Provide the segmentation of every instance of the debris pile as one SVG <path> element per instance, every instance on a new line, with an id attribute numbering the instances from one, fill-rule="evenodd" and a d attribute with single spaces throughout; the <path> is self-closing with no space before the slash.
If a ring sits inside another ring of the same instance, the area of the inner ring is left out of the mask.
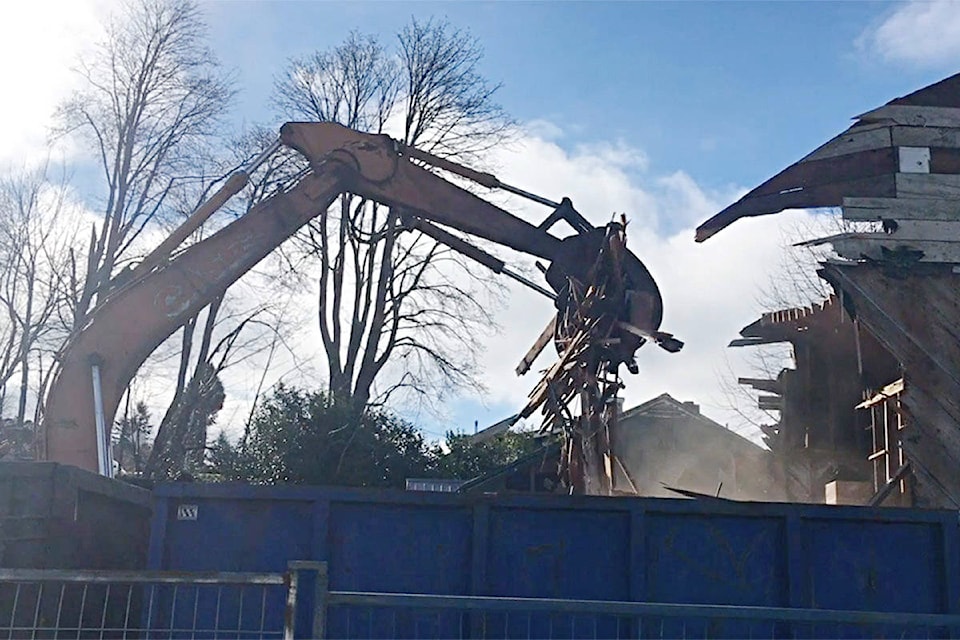
<path id="1" fill-rule="evenodd" d="M 647 328 L 652 307 L 643 294 L 632 288 L 624 260 L 627 255 L 625 230 L 626 222 L 613 222 L 590 233 L 587 241 L 595 250 L 596 258 L 584 273 L 566 275 L 567 282 L 556 299 L 558 312 L 517 368 L 518 375 L 524 373 L 552 336 L 559 355 L 559 359 L 546 370 L 517 419 L 529 417 L 540 408 L 543 416 L 541 432 L 559 432 L 563 437 L 560 477 L 570 492 L 577 494 L 609 495 L 613 488 L 613 466 L 616 460 L 611 451 L 611 432 L 616 426 L 618 393 L 624 386 L 619 374 L 619 366 L 624 363 L 633 374 L 639 371 L 633 355 L 648 340 L 673 353 L 683 345 L 670 334 Z M 573 408 L 579 401 L 579 412 Z"/>

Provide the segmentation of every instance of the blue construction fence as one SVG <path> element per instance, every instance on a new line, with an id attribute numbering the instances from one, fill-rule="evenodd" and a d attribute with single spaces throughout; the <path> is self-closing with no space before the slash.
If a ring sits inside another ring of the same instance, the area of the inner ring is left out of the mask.
<path id="1" fill-rule="evenodd" d="M 173 484 L 157 487 L 149 561 L 151 570 L 283 572 L 291 561 L 323 562 L 324 586 L 319 590 L 310 571 L 303 571 L 296 610 L 298 637 L 312 637 L 318 593 L 330 593 L 333 601 L 324 622 L 328 637 L 891 637 L 949 637 L 960 608 L 958 593 L 958 520 L 956 512 L 721 501 L 550 496 L 477 496 L 395 491 L 232 485 Z M 607 603 L 610 612 L 565 609 L 555 602 L 536 604 L 536 599 L 568 602 Z M 695 609 L 627 611 L 638 604 L 668 608 L 672 605 L 720 607 L 712 618 Z M 490 611 L 468 598 L 501 598 Z M 398 600 L 399 596 L 435 598 L 429 606 L 413 606 L 422 600 Z M 787 610 L 807 616 L 803 621 L 790 620 Z M 882 616 L 899 613 L 899 622 Z M 873 611 L 881 618 L 864 620 Z"/>

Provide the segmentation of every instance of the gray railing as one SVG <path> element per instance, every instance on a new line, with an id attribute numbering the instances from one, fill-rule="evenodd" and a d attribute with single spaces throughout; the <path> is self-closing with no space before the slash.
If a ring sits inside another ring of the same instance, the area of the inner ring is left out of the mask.
<path id="1" fill-rule="evenodd" d="M 332 630 L 327 637 L 337 638 L 398 637 L 431 638 L 828 638 L 934 638 L 957 637 L 960 632 L 960 615 L 908 614 L 809 609 L 574 600 L 345 592 L 328 592 L 326 626 Z"/>
<path id="2" fill-rule="evenodd" d="M 296 598 L 296 573 L 137 571 L 107 571 L 0 569 L 0 639 L 5 638 L 282 638 L 292 640 Z"/>
<path id="3" fill-rule="evenodd" d="M 381 593 L 329 590 L 325 566 L 320 566 L 316 578 L 316 599 L 314 609 L 314 637 L 333 638 L 543 638 L 935 638 L 960 637 L 960 615 L 747 606 L 686 604 L 537 598 Z"/>
<path id="4" fill-rule="evenodd" d="M 361 592 L 329 589 L 326 563 L 293 561 L 285 573 L 0 570 L 0 638 L 285 638 L 497 638 L 907 638 L 960 637 L 960 615 L 563 599 Z"/>

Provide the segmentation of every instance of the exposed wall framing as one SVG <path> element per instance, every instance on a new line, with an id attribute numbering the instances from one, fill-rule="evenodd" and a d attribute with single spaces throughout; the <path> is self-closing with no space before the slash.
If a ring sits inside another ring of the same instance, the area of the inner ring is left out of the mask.
<path id="1" fill-rule="evenodd" d="M 892 500 L 894 490 L 904 495 L 909 486 L 915 506 L 960 508 L 960 257 L 960 73 L 858 116 L 854 125 L 745 195 L 697 228 L 697 241 L 703 241 L 741 218 L 775 213 L 790 208 L 840 207 L 845 221 L 878 223 L 880 228 L 866 232 L 846 233 L 811 241 L 830 244 L 841 259 L 824 262 L 819 273 L 831 284 L 852 317 L 901 364 L 903 387 L 895 400 L 880 401 L 895 410 L 901 451 L 888 444 L 869 453 L 886 466 L 875 478 L 876 500 Z M 885 425 L 882 437 L 896 439 Z"/>
<path id="2" fill-rule="evenodd" d="M 824 502 L 824 485 L 832 480 L 867 481 L 872 477 L 868 456 L 872 452 L 871 443 L 864 430 L 867 417 L 854 409 L 868 391 L 899 375 L 898 363 L 872 336 L 863 333 L 834 295 L 824 301 L 801 308 L 786 309 L 764 314 L 761 318 L 741 330 L 741 338 L 731 342 L 731 346 L 756 346 L 775 343 L 791 343 L 795 367 L 783 369 L 775 379 L 740 378 L 738 382 L 762 392 L 757 401 L 761 409 L 779 412 L 779 423 L 763 427 L 766 443 L 780 460 L 791 500 Z"/>
<path id="3" fill-rule="evenodd" d="M 867 459 L 872 464 L 873 479 L 874 503 L 889 506 L 910 506 L 912 502 L 911 476 L 906 467 L 908 463 L 902 444 L 903 432 L 908 426 L 901 400 L 904 384 L 902 378 L 886 386 L 877 393 L 856 407 L 869 413 L 870 419 L 868 429 L 871 435 L 872 451 Z"/>

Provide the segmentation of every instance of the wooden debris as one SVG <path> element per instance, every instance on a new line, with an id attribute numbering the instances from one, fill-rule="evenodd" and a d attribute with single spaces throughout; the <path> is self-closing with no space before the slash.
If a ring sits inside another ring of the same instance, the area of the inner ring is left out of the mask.
<path id="1" fill-rule="evenodd" d="M 544 329 L 534 344 L 526 354 L 516 368 L 516 375 L 523 375 L 528 372 L 530 367 L 548 343 L 553 337 L 555 333 L 556 321 L 555 315 Z"/>
<path id="2" fill-rule="evenodd" d="M 541 431 L 561 433 L 564 440 L 560 476 L 570 493 L 610 495 L 613 491 L 614 455 L 611 449 L 610 426 L 615 423 L 617 392 L 624 387 L 617 372 L 619 364 L 624 361 L 633 370 L 632 353 L 647 340 L 656 341 L 669 350 L 670 334 L 646 331 L 625 321 L 630 317 L 621 265 L 625 240 L 623 224 L 611 223 L 605 230 L 606 236 L 599 255 L 584 283 L 570 278 L 566 291 L 561 294 L 566 300 L 552 326 L 554 341 L 560 353 L 558 360 L 549 367 L 529 395 L 527 404 L 520 412 L 521 417 L 529 417 L 539 410 L 542 416 Z M 526 369 L 544 346 L 544 333 L 518 367 L 518 373 Z M 578 404 L 578 415 L 570 408 Z"/>

